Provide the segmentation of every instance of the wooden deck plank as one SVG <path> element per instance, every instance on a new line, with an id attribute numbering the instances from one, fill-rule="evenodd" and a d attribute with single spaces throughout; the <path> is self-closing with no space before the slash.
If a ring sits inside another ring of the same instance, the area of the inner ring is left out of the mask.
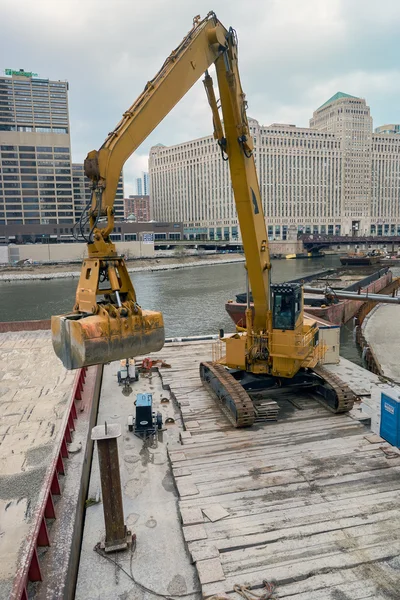
<path id="1" fill-rule="evenodd" d="M 372 444 L 365 437 L 369 430 L 346 415 L 331 415 L 311 397 L 293 397 L 300 408 L 284 406 L 286 417 L 274 423 L 258 424 L 250 429 L 236 430 L 232 428 L 220 409 L 202 386 L 199 378 L 198 361 L 210 359 L 211 345 L 198 345 L 168 347 L 164 359 L 172 365 L 172 370 L 163 369 L 162 374 L 178 402 L 182 400 L 181 412 L 184 423 L 197 422 L 170 453 L 173 474 L 179 488 L 187 492 L 198 492 L 179 498 L 185 539 L 194 561 L 199 561 L 204 598 L 216 592 L 227 594 L 236 599 L 233 589 L 235 582 L 261 588 L 264 578 L 277 580 L 279 597 L 294 600 L 360 600 L 371 598 L 378 600 L 393 600 L 399 588 L 400 573 L 390 561 L 400 553 L 400 459 L 388 460 L 380 446 L 388 446 L 379 440 Z M 225 515 L 221 520 L 200 522 L 204 508 L 219 504 Z M 217 578 L 226 577 L 220 581 L 207 581 L 214 578 L 207 570 L 207 561 L 219 562 Z M 282 401 L 290 403 L 289 393 Z"/>
<path id="2" fill-rule="evenodd" d="M 328 476 L 329 472 L 337 476 L 370 470 L 390 468 L 389 461 L 379 448 L 370 447 L 369 452 L 356 453 L 351 449 L 343 449 L 336 451 L 334 457 L 329 454 L 321 457 L 311 453 L 299 457 L 297 461 L 297 470 L 301 471 L 308 479 L 318 479 Z M 245 461 L 239 461 L 233 465 L 230 461 L 221 468 L 220 463 L 215 464 L 211 470 L 208 465 L 205 469 L 200 466 L 193 466 L 189 459 L 192 478 L 194 482 L 209 483 L 245 477 L 252 477 L 255 481 L 263 475 L 290 469 L 293 464 L 292 459 L 284 459 L 280 461 L 278 456 L 273 462 L 269 462 L 266 458 L 253 461 L 249 458 Z M 195 440 L 191 438 L 191 443 L 195 445 Z"/>
<path id="3" fill-rule="evenodd" d="M 400 540 L 390 543 L 386 537 L 382 543 L 378 543 L 362 550 L 356 549 L 345 552 L 337 550 L 327 553 L 317 561 L 315 557 L 307 558 L 300 557 L 296 559 L 292 556 L 285 564 L 277 565 L 262 564 L 249 570 L 241 569 L 228 575 L 219 590 L 225 592 L 232 592 L 234 584 L 247 584 L 253 587 L 259 587 L 264 579 L 275 579 L 278 583 L 278 587 L 282 583 L 307 579 L 312 574 L 319 572 L 334 572 L 338 570 L 343 570 L 361 565 L 367 568 L 365 580 L 372 580 L 372 575 L 367 571 L 372 568 L 373 563 L 385 561 L 400 553 Z M 202 587 L 203 595 L 208 596 L 213 589 L 207 585 Z M 395 596 L 383 594 L 384 600 L 394 600 Z"/>
<path id="4" fill-rule="evenodd" d="M 353 514 L 349 517 L 343 509 L 335 512 L 329 512 L 305 515 L 303 511 L 299 511 L 299 517 L 293 517 L 296 513 L 296 509 L 289 514 L 287 510 L 284 515 L 277 515 L 268 521 L 261 519 L 245 526 L 241 527 L 239 523 L 233 523 L 231 519 L 227 519 L 218 527 L 208 523 L 204 524 L 207 537 L 219 551 L 256 547 L 258 548 L 264 544 L 270 544 L 279 540 L 285 540 L 300 537 L 314 536 L 319 533 L 346 530 L 350 528 L 383 523 L 383 528 L 389 524 L 385 522 L 396 517 L 397 510 L 390 510 L 390 502 L 380 509 L 370 513 L 367 507 L 362 508 L 358 506 L 353 510 Z M 188 547 L 191 552 L 204 547 L 205 543 L 194 543 Z"/>
<path id="5" fill-rule="evenodd" d="M 304 580 L 300 580 L 293 582 L 285 583 L 279 586 L 279 597 L 294 600 L 304 600 L 308 598 L 307 594 L 314 594 L 318 600 L 318 593 L 322 598 L 326 597 L 330 600 L 335 599 L 335 590 L 342 592 L 342 597 L 336 592 L 336 599 L 351 600 L 355 598 L 371 597 L 382 598 L 379 594 L 379 590 L 387 588 L 390 590 L 395 582 L 383 575 L 384 571 L 380 563 L 376 563 L 368 566 L 368 568 L 362 565 L 357 567 L 320 574 L 316 574 Z M 372 575 L 370 579 L 366 579 L 366 570 Z M 360 596 L 356 594 L 365 594 Z M 365 596 L 366 593 L 371 595 Z"/>

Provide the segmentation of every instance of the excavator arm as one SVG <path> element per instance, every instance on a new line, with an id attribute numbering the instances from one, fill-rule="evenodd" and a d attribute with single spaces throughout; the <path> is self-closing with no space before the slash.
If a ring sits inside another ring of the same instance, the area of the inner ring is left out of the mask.
<path id="1" fill-rule="evenodd" d="M 169 56 L 155 77 L 147 83 L 143 92 L 126 112 L 114 130 L 110 133 L 99 151 L 90 152 L 85 161 L 85 173 L 92 181 L 94 188 L 90 215 L 92 228 L 99 216 L 106 217 L 108 221 L 106 228 L 96 232 L 105 240 L 113 230 L 113 207 L 120 173 L 126 161 L 155 128 L 182 98 L 216 59 L 225 52 L 227 31 L 217 19 L 214 13 L 209 13 L 206 18 L 200 21 L 198 17 L 194 20 L 194 26 L 180 44 Z M 89 249 L 89 253 L 102 252 L 103 246 L 94 236 L 94 244 Z"/>
<path id="2" fill-rule="evenodd" d="M 267 334 L 271 327 L 270 300 L 270 262 L 266 230 L 253 154 L 253 146 L 246 115 L 246 104 L 239 77 L 237 59 L 237 42 L 234 30 L 226 30 L 213 13 L 209 13 L 205 19 L 196 18 L 192 29 L 177 48 L 170 55 L 154 78 L 148 82 L 143 92 L 108 136 L 100 150 L 90 152 L 85 161 L 85 172 L 92 182 L 92 195 L 89 216 L 88 258 L 84 260 L 77 290 L 75 306 L 71 314 L 52 317 L 53 347 L 67 369 L 71 369 L 125 358 L 160 350 L 164 342 L 164 327 L 161 313 L 143 310 L 137 303 L 136 296 L 123 258 L 119 256 L 109 236 L 114 227 L 114 202 L 118 181 L 123 165 L 129 157 L 202 75 L 206 73 L 204 82 L 213 117 L 214 132 L 223 156 L 229 163 L 235 199 L 255 308 L 254 331 L 260 334 Z M 208 69 L 214 63 L 216 68 L 223 120 L 222 124 Z"/>

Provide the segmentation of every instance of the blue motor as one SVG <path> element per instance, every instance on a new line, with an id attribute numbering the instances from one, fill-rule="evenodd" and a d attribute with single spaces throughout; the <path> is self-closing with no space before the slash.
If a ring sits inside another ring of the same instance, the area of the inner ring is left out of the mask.
<path id="1" fill-rule="evenodd" d="M 139 393 L 136 397 L 136 410 L 135 419 L 129 419 L 128 424 L 129 430 L 142 437 L 145 437 L 155 433 L 156 429 L 162 429 L 162 416 L 160 412 L 155 413 L 152 409 L 152 393 Z"/>

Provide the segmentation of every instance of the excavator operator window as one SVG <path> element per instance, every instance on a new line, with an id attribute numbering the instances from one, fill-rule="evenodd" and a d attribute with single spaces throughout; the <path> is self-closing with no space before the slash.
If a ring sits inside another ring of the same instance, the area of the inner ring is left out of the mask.
<path id="1" fill-rule="evenodd" d="M 273 296 L 273 328 L 281 330 L 294 330 L 296 325 L 297 320 L 301 310 L 301 288 L 296 286 L 285 285 L 278 285 L 272 286 Z"/>

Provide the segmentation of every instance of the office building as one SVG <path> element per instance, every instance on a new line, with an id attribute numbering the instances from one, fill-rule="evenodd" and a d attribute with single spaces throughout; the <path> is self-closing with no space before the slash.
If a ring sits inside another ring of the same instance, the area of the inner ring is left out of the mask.
<path id="1" fill-rule="evenodd" d="M 341 219 L 341 226 L 346 233 L 369 233 L 369 222 L 367 228 L 367 220 L 370 216 L 371 198 L 371 179 L 372 141 L 372 118 L 365 100 L 346 94 L 338 92 L 314 112 L 313 116 L 310 122 L 310 127 L 329 134 L 333 134 L 340 150 L 342 169 L 340 181 L 340 192 L 341 202 L 337 209 Z"/>
<path id="2" fill-rule="evenodd" d="M 143 178 L 143 195 L 145 196 L 149 196 L 149 176 L 147 172 L 143 172 L 142 174 Z"/>
<path id="3" fill-rule="evenodd" d="M 290 231 L 316 234 L 381 235 L 400 235 L 400 137 L 396 132 L 396 125 L 384 126 L 384 133 L 380 128 L 374 133 L 370 110 L 364 99 L 338 92 L 314 112 L 308 129 L 285 124 L 260 125 L 255 119 L 249 119 L 249 126 L 254 144 L 254 155 L 259 178 L 261 194 L 270 238 L 287 239 Z M 149 168 L 153 213 L 156 220 L 183 221 L 185 236 L 190 239 L 236 239 L 240 236 L 227 162 L 222 161 L 219 148 L 211 135 L 206 137 L 170 147 L 159 144 L 150 149 Z"/>
<path id="4" fill-rule="evenodd" d="M 74 216 L 71 164 L 70 135 L 68 109 L 68 83 L 38 78 L 31 72 L 6 70 L 7 76 L 0 76 L 0 224 L 44 224 L 73 222 Z"/>
<path id="5" fill-rule="evenodd" d="M 148 196 L 149 194 L 149 176 L 147 172 L 142 172 L 142 176 L 141 177 L 136 179 L 137 196 Z"/>
<path id="6" fill-rule="evenodd" d="M 124 199 L 124 211 L 125 219 L 127 219 L 139 222 L 146 222 L 150 221 L 150 199 L 148 195 L 144 196 L 132 195 Z"/>
<path id="7" fill-rule="evenodd" d="M 91 197 L 91 181 L 84 175 L 84 165 L 79 163 L 72 163 L 73 185 L 74 207 L 76 218 L 79 218 L 82 211 L 84 209 Z M 124 189 L 123 172 L 121 172 L 116 193 L 114 206 L 115 212 L 115 220 L 120 221 L 124 219 Z"/>

